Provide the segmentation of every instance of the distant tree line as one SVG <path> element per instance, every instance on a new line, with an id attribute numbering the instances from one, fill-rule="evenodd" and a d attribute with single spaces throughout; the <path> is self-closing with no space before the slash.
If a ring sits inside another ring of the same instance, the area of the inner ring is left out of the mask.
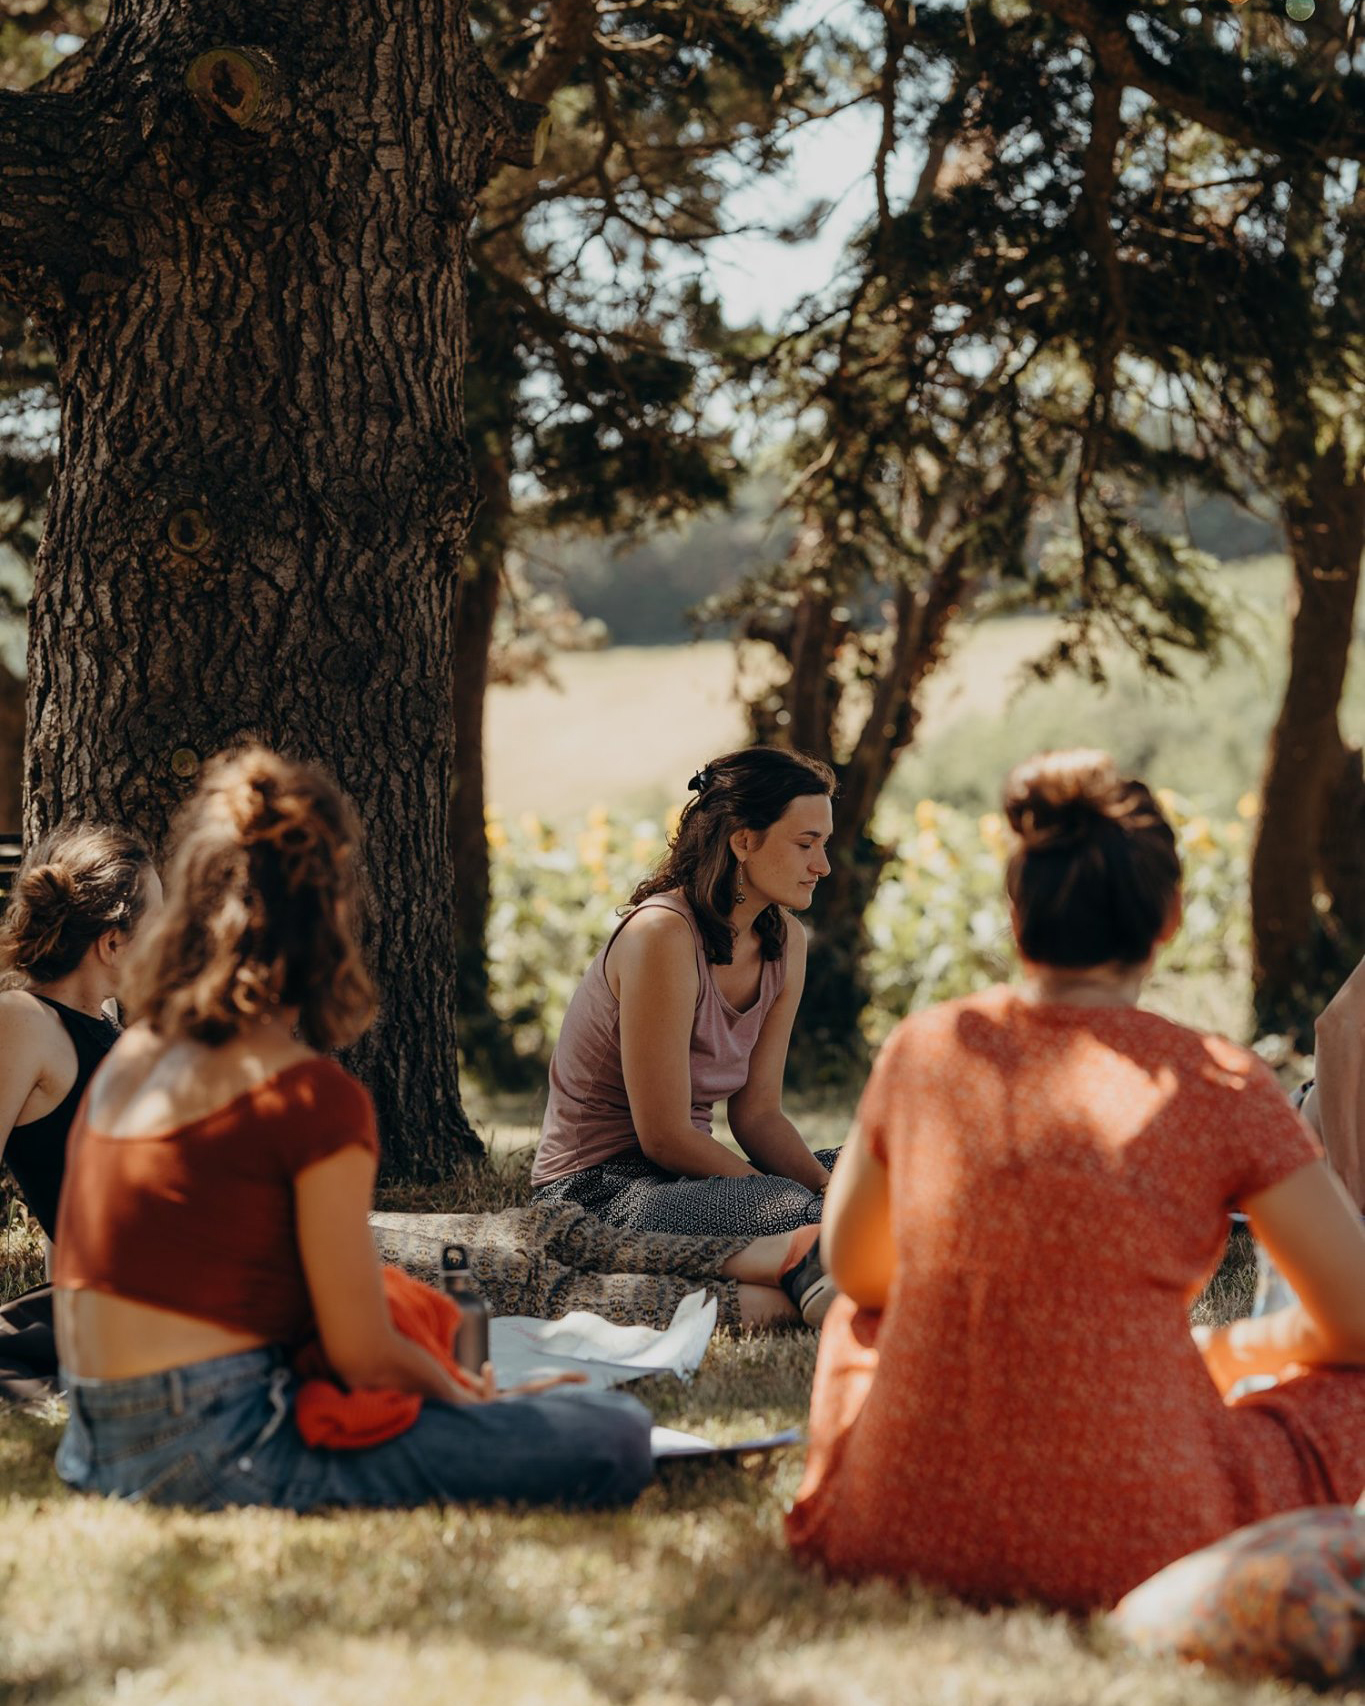
<path id="1" fill-rule="evenodd" d="M 720 637 L 736 624 L 722 620 L 706 626 L 706 608 L 734 590 L 784 558 L 791 544 L 792 522 L 781 501 L 782 487 L 778 479 L 762 477 L 739 484 L 728 508 L 710 510 L 641 540 L 527 534 L 525 544 L 528 583 L 549 593 L 558 593 L 585 619 L 603 624 L 611 644 L 636 646 L 675 645 L 695 638 L 699 630 Z M 1186 497 L 1153 495 L 1148 504 L 1155 526 L 1187 529 L 1192 546 L 1218 560 L 1231 560 L 1284 550 L 1283 534 L 1277 523 L 1227 496 L 1196 491 Z M 1035 520 L 1026 552 L 1036 562 L 1057 533 L 1066 532 L 1067 512 L 1044 509 Z"/>

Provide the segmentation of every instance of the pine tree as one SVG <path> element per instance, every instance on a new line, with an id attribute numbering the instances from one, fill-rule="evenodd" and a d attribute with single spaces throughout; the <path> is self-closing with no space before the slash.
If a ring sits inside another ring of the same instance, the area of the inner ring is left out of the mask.
<path id="1" fill-rule="evenodd" d="M 839 1055 L 856 1045 L 861 917 L 885 856 L 870 835 L 875 805 L 897 755 L 914 734 L 918 689 L 950 643 L 956 620 L 1022 602 L 1060 612 L 1064 634 L 1042 669 L 1077 668 L 1099 678 L 1114 639 L 1159 673 L 1177 653 L 1215 650 L 1224 631 L 1207 565 L 1182 539 L 1140 522 L 1137 500 L 1150 489 L 1194 483 L 1236 494 L 1266 480 L 1285 509 L 1304 502 L 1305 445 L 1323 444 L 1323 415 L 1295 408 L 1290 373 L 1311 396 L 1354 380 L 1338 360 L 1354 305 L 1317 279 L 1356 260 L 1354 217 L 1339 194 L 1309 242 L 1290 179 L 1331 178 L 1334 151 L 1365 139 L 1355 77 L 1322 84 L 1296 30 L 1262 19 L 1102 4 L 917 6 L 869 0 L 861 88 L 882 107 L 881 139 L 870 165 L 877 211 L 837 289 L 808 306 L 804 328 L 779 339 L 765 367 L 797 422 L 792 489 L 805 521 L 782 575 L 750 591 L 750 633 L 782 654 L 787 675 L 754 709 L 755 730 L 824 752 L 842 773 L 834 869 L 817 902 L 811 984 L 800 1022 Z M 1061 507 L 1071 526 L 1036 563 L 1024 549 L 1038 504 Z M 922 162 L 916 185 L 897 199 L 892 162 L 913 148 Z M 1321 539 L 1322 512 L 1299 530 L 1306 540 Z M 858 77 L 858 60 L 846 45 L 835 57 Z"/>
<path id="2" fill-rule="evenodd" d="M 46 332 L 55 354 L 63 436 L 30 613 L 25 828 L 31 838 L 72 813 L 130 822 L 156 846 L 209 754 L 248 736 L 327 763 L 358 803 L 366 830 L 370 875 L 369 945 L 382 990 L 381 1018 L 350 1058 L 374 1094 L 391 1175 L 436 1178 L 479 1147 L 461 1107 L 456 1053 L 449 850 L 455 583 L 478 496 L 463 423 L 468 229 L 476 196 L 500 160 L 533 161 L 540 111 L 510 97 L 486 67 L 461 0 L 300 0 L 286 9 L 222 0 L 189 9 L 160 0 L 113 0 L 105 27 L 38 89 L 0 93 L 0 285 Z M 568 0 L 552 9 L 557 23 L 594 9 Z M 527 51 L 548 60 L 555 45 L 541 28 Z"/>

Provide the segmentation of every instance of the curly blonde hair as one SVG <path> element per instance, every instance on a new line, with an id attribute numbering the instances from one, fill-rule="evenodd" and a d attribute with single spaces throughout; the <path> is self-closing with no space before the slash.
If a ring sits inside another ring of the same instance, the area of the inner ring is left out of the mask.
<path id="1" fill-rule="evenodd" d="M 323 1051 L 350 1043 L 365 1031 L 375 1014 L 375 993 L 353 934 L 359 890 L 357 855 L 360 833 L 353 809 L 326 772 L 254 746 L 214 758 L 175 826 L 164 909 L 149 926 L 129 968 L 129 1014 L 161 1033 L 220 1045 L 274 1009 L 298 1008 L 300 1037 Z"/>

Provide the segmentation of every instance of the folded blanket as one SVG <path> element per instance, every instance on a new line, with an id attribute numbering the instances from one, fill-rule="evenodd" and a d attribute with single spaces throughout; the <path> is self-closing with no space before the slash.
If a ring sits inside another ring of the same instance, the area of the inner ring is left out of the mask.
<path id="1" fill-rule="evenodd" d="M 701 1289 L 717 1301 L 720 1327 L 736 1333 L 742 1327 L 737 1282 L 721 1273 L 725 1261 L 748 1243 L 746 1236 L 714 1237 L 646 1233 L 610 1227 L 575 1204 L 536 1203 L 484 1214 L 372 1213 L 370 1220 L 380 1257 L 430 1281 L 438 1275 L 442 1245 L 450 1241 L 465 1246 L 474 1282 L 494 1317 L 518 1316 L 552 1321 L 582 1310 L 622 1325 L 645 1324 L 661 1330 L 668 1328 L 684 1298 Z"/>
<path id="2" fill-rule="evenodd" d="M 387 1389 L 348 1390 L 341 1386 L 328 1366 L 321 1342 L 315 1338 L 300 1348 L 292 1362 L 301 1382 L 295 1397 L 295 1420 L 300 1434 L 310 1447 L 338 1450 L 364 1449 L 396 1438 L 415 1424 L 423 1402 L 422 1395 Z M 467 1374 L 453 1361 L 452 1348 L 461 1313 L 456 1302 L 395 1267 L 386 1266 L 382 1271 L 385 1294 L 394 1328 L 430 1353 L 463 1384 L 470 1384 Z"/>

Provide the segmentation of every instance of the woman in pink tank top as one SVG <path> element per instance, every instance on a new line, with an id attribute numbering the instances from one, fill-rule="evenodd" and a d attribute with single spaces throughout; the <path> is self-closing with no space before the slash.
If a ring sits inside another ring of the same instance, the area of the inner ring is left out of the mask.
<path id="1" fill-rule="evenodd" d="M 832 826 L 833 773 L 816 758 L 759 746 L 714 759 L 691 779 L 692 795 L 667 856 L 633 893 L 629 915 L 594 960 L 570 1003 L 551 1064 L 549 1096 L 533 1173 L 538 1201 L 574 1202 L 614 1227 L 685 1235 L 775 1237 L 818 1225 L 834 1151 L 813 1155 L 782 1108 L 781 1091 L 790 1033 L 804 978 L 806 940 L 787 915 L 809 907 L 817 881 L 830 870 L 825 850 Z M 814 1249 L 786 1290 L 799 1301 L 821 1278 Z M 712 1136 L 712 1107 L 724 1099 L 739 1154 Z"/>

